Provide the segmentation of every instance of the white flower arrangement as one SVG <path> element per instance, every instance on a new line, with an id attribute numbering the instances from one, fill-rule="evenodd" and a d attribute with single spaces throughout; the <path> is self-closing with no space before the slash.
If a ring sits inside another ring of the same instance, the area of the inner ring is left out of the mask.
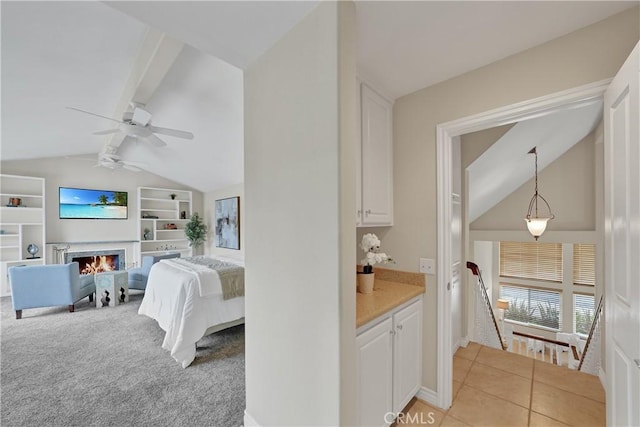
<path id="1" fill-rule="evenodd" d="M 381 243 L 379 239 L 375 234 L 368 233 L 363 236 L 360 246 L 365 253 L 365 258 L 361 261 L 364 266 L 364 273 L 368 274 L 373 272 L 372 266 L 379 263 L 384 263 L 393 262 L 393 259 L 388 256 L 384 253 L 379 252 Z"/>

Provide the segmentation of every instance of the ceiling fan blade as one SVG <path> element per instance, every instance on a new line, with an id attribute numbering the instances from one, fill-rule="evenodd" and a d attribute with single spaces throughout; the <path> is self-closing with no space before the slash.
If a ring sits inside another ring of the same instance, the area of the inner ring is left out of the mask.
<path id="1" fill-rule="evenodd" d="M 112 134 L 120 132 L 120 129 L 119 129 L 115 128 L 117 129 L 112 129 L 101 131 L 94 132 L 93 135 L 105 135 Z"/>
<path id="2" fill-rule="evenodd" d="M 71 156 L 65 156 L 66 159 L 84 161 L 90 161 L 95 162 L 95 158 L 90 158 Z"/>
<path id="3" fill-rule="evenodd" d="M 141 170 L 141 169 L 135 166 L 134 166 L 127 164 L 123 164 L 123 168 L 128 170 L 131 171 L 136 172 L 140 172 Z"/>
<path id="4" fill-rule="evenodd" d="M 74 110 L 80 112 L 98 117 L 113 121 L 118 123 L 122 123 L 122 121 L 108 117 L 104 116 L 94 113 L 83 110 L 77 108 L 71 107 L 65 107 L 68 109 Z"/>
<path id="5" fill-rule="evenodd" d="M 151 132 L 166 135 L 190 140 L 194 138 L 193 133 L 185 131 L 167 128 L 158 127 L 154 126 L 148 126 L 148 128 Z"/>
<path id="6" fill-rule="evenodd" d="M 145 138 L 148 142 L 154 146 L 158 147 L 162 147 L 166 146 L 166 143 L 155 135 L 151 134 L 145 137 Z"/>

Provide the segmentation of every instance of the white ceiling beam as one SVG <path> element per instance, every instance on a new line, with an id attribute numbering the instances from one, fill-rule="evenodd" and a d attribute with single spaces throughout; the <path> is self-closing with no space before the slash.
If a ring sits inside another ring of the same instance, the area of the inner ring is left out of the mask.
<path id="1" fill-rule="evenodd" d="M 139 55 L 133 65 L 128 79 L 123 89 L 122 94 L 112 117 L 121 118 L 131 102 L 145 104 L 149 101 L 156 90 L 182 50 L 184 43 L 170 37 L 164 33 L 153 28 L 149 28 L 142 44 Z M 119 147 L 125 137 L 120 134 L 113 134 L 105 139 L 105 146 Z"/>

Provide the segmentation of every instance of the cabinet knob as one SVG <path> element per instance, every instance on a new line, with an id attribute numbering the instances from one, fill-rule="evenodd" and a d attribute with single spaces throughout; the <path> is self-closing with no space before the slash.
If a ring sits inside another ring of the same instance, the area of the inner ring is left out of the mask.
<path id="1" fill-rule="evenodd" d="M 362 210 L 358 210 L 357 212 L 357 216 L 360 216 L 362 212 Z"/>
<path id="2" fill-rule="evenodd" d="M 389 332 L 391 335 L 395 335 L 396 334 L 395 330 L 391 329 L 393 330 L 390 330 Z"/>
<path id="3" fill-rule="evenodd" d="M 366 210 L 365 213 L 368 217 L 369 214 L 371 214 L 371 210 Z"/>
<path id="4" fill-rule="evenodd" d="M 402 330 L 403 327 L 402 324 L 398 324 L 400 325 L 397 325 L 397 329 Z"/>

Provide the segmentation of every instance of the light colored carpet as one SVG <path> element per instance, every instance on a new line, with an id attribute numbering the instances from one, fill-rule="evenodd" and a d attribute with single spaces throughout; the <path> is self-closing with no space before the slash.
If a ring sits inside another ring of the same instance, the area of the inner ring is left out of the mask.
<path id="1" fill-rule="evenodd" d="M 132 292 L 129 304 L 98 309 L 86 299 L 77 304 L 75 313 L 69 313 L 65 307 L 23 310 L 23 320 L 15 320 L 10 298 L 1 298 L 0 359 L 0 422 L 3 427 L 24 426 L 241 426 L 245 404 L 245 390 L 244 325 L 239 326 L 205 337 L 198 342 L 196 360 L 185 370 L 161 346 L 165 334 L 153 319 L 136 314 L 143 294 Z"/>

